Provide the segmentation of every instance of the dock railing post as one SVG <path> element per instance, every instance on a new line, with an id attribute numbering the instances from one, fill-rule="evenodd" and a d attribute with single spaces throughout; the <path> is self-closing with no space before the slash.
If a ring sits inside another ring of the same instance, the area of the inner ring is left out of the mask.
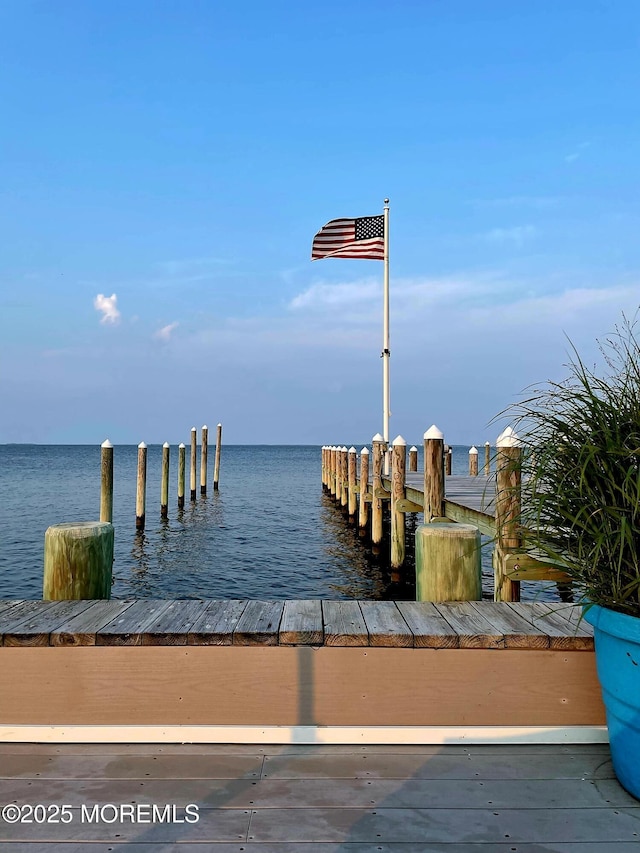
<path id="1" fill-rule="evenodd" d="M 386 444 L 382 436 L 378 433 L 372 438 L 373 457 L 372 464 L 373 468 L 372 473 L 372 493 L 371 512 L 372 522 L 371 539 L 374 546 L 380 545 L 383 535 L 383 506 L 382 499 L 379 495 L 382 489 L 382 474 Z"/>
<path id="2" fill-rule="evenodd" d="M 445 445 L 443 450 L 444 454 L 444 458 L 445 472 L 446 475 L 451 475 L 452 465 L 452 451 L 450 446 Z"/>
<path id="3" fill-rule="evenodd" d="M 490 444 L 489 441 L 485 442 L 485 453 L 484 470 L 484 474 L 489 477 L 490 471 L 490 461 L 491 449 Z"/>
<path id="4" fill-rule="evenodd" d="M 359 512 L 358 521 L 360 536 L 366 535 L 366 531 L 368 518 L 368 501 L 366 500 L 368 488 L 369 472 L 369 451 L 366 446 L 361 449 L 360 456 L 359 500 Z"/>
<path id="5" fill-rule="evenodd" d="M 469 476 L 478 476 L 478 451 L 476 447 L 472 446 L 469 451 Z"/>
<path id="6" fill-rule="evenodd" d="M 192 427 L 191 430 L 190 457 L 190 500 L 194 503 L 196 500 L 196 484 L 197 462 L 197 432 L 196 427 Z"/>
<path id="7" fill-rule="evenodd" d="M 201 495 L 205 496 L 207 492 L 207 469 L 208 447 L 208 427 L 203 424 L 201 431 L 201 469 L 200 478 L 201 484 L 200 491 Z"/>
<path id="8" fill-rule="evenodd" d="M 357 478 L 357 451 L 353 445 L 348 452 L 348 515 L 350 520 L 355 518 L 357 506 L 356 484 Z"/>
<path id="9" fill-rule="evenodd" d="M 220 467 L 221 457 L 222 431 L 222 423 L 217 423 L 217 432 L 215 456 L 214 468 L 213 485 L 214 492 L 219 490 Z"/>
<path id="10" fill-rule="evenodd" d="M 178 449 L 178 479 L 177 502 L 178 509 L 180 510 L 184 509 L 185 497 L 185 461 L 186 449 L 184 443 L 180 443 Z"/>
<path id="11" fill-rule="evenodd" d="M 100 521 L 112 523 L 113 517 L 113 446 L 107 438 L 101 445 L 101 487 L 100 510 Z"/>
<path id="12" fill-rule="evenodd" d="M 147 445 L 142 441 L 138 446 L 137 475 L 136 506 L 136 530 L 143 531 L 145 527 L 146 505 L 146 486 L 147 464 Z"/>
<path id="13" fill-rule="evenodd" d="M 161 486 L 161 518 L 166 519 L 168 515 L 169 474 L 169 466 L 170 446 L 168 442 L 164 442 L 162 449 L 162 463 Z"/>
<path id="14" fill-rule="evenodd" d="M 329 459 L 329 472 L 328 487 L 330 495 L 335 498 L 336 461 L 335 446 L 330 446 L 328 451 Z"/>
<path id="15" fill-rule="evenodd" d="M 342 478 L 341 487 L 341 493 L 340 504 L 342 508 L 348 508 L 348 499 L 349 495 L 348 480 L 348 450 L 346 446 L 341 446 L 341 474 Z"/>
<path id="16" fill-rule="evenodd" d="M 391 497 L 391 568 L 399 568 L 403 566 L 405 558 L 405 513 L 397 509 L 398 502 L 405 499 L 406 459 L 406 442 L 400 434 L 394 440 L 392 444 Z"/>
<path id="17" fill-rule="evenodd" d="M 416 447 L 412 446 L 409 451 L 409 472 L 418 472 L 418 451 Z"/>
<path id="18" fill-rule="evenodd" d="M 505 573 L 505 558 L 511 552 L 521 547 L 520 525 L 521 521 L 521 441 L 511 427 L 507 427 L 498 438 L 496 444 L 496 532 L 497 542 L 493 556 L 495 588 L 494 596 L 496 601 L 520 601 L 520 582 L 510 580 Z"/>
<path id="19" fill-rule="evenodd" d="M 336 470 L 335 493 L 335 501 L 339 506 L 341 502 L 342 492 L 342 481 L 343 477 L 342 472 L 342 450 L 341 446 L 336 446 Z"/>
<path id="20" fill-rule="evenodd" d="M 430 522 L 432 518 L 443 517 L 444 513 L 444 467 L 443 462 L 444 440 L 443 433 L 433 424 L 424 434 L 424 520 L 425 524 Z"/>

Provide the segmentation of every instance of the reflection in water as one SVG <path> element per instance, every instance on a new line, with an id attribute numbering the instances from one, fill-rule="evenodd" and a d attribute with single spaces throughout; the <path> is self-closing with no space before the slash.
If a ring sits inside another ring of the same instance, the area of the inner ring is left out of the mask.
<path id="1" fill-rule="evenodd" d="M 341 582 L 330 584 L 331 590 L 343 597 L 354 598 L 408 600 L 415 599 L 415 567 L 413 549 L 408 541 L 407 560 L 402 570 L 391 570 L 388 557 L 389 551 L 389 541 L 384 539 L 380 546 L 372 546 L 368 540 L 362 538 L 357 526 L 326 493 L 322 500 L 321 522 L 324 529 L 324 553 L 334 562 L 340 566 Z"/>

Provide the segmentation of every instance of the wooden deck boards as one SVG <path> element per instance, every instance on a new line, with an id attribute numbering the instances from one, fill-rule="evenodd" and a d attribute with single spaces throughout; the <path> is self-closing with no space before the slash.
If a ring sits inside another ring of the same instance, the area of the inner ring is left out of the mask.
<path id="1" fill-rule="evenodd" d="M 114 600 L 106 601 L 47 602 L 43 601 L 11 602 L 0 601 L 0 646 L 26 646 L 249 645 L 377 646 L 425 648 L 449 648 L 593 650 L 593 628 L 580 619 L 581 608 L 575 605 L 530 603 L 456 602 L 434 605 L 428 602 L 362 601 L 165 601 L 139 600 L 132 602 Z"/>
<path id="2" fill-rule="evenodd" d="M 487 851 L 529 853 L 545 849 L 557 853 L 631 853 L 639 845 L 640 803 L 626 793 L 614 779 L 607 745 L 396 746 L 64 745 L 0 744 L 0 802 L 7 803 L 71 804 L 73 819 L 69 824 L 12 824 L 0 821 L 0 848 L 15 853 L 72 853 L 90 846 L 93 853 L 164 853 L 182 842 L 222 853 L 369 853 L 376 850 L 385 853 L 483 853 Z M 180 817 L 186 804 L 197 806 L 198 823 L 88 823 L 81 820 L 82 808 L 98 803 L 148 807 L 175 803 Z"/>

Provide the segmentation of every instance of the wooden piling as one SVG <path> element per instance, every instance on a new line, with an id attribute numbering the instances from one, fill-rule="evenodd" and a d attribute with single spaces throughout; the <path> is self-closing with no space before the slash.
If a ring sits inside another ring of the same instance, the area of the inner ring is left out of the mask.
<path id="1" fill-rule="evenodd" d="M 487 477 L 490 473 L 490 463 L 491 449 L 490 444 L 487 440 L 485 443 L 485 454 L 484 469 L 484 473 Z"/>
<path id="2" fill-rule="evenodd" d="M 101 444 L 101 486 L 100 509 L 100 521 L 112 523 L 113 517 L 113 446 L 108 439 Z"/>
<path id="3" fill-rule="evenodd" d="M 449 445 L 445 445 L 444 450 L 444 457 L 445 473 L 450 476 L 452 472 L 452 449 Z"/>
<path id="4" fill-rule="evenodd" d="M 45 534 L 44 557 L 43 600 L 70 600 L 109 599 L 111 593 L 114 544 L 114 529 L 112 524 L 107 522 L 81 522 L 69 524 L 60 524 L 48 528 Z"/>
<path id="5" fill-rule="evenodd" d="M 382 472 L 386 447 L 386 443 L 379 433 L 373 437 L 372 444 L 373 449 L 372 492 L 371 512 L 372 520 L 371 540 L 375 547 L 381 543 L 383 535 L 383 505 L 381 493 L 382 491 Z"/>
<path id="6" fill-rule="evenodd" d="M 358 523 L 360 534 L 365 536 L 367 526 L 369 511 L 368 513 L 369 502 L 367 500 L 369 473 L 369 451 L 366 446 L 361 449 L 360 456 L 359 500 L 359 508 Z"/>
<path id="7" fill-rule="evenodd" d="M 201 430 L 201 458 L 200 481 L 200 495 L 205 496 L 207 492 L 207 483 L 208 437 L 208 427 L 204 424 Z"/>
<path id="8" fill-rule="evenodd" d="M 348 515 L 350 520 L 355 518 L 357 506 L 356 481 L 357 481 L 357 450 L 352 446 L 348 452 Z"/>
<path id="9" fill-rule="evenodd" d="M 481 583 L 481 537 L 478 528 L 472 525 L 460 523 L 441 523 L 437 521 L 419 527 L 416 531 L 416 600 L 421 601 L 430 601 L 435 602 L 480 600 L 482 596 Z"/>
<path id="10" fill-rule="evenodd" d="M 220 463 L 221 455 L 222 433 L 222 424 L 218 423 L 217 426 L 217 433 L 215 457 L 214 468 L 214 475 L 213 486 L 215 492 L 219 490 Z"/>
<path id="11" fill-rule="evenodd" d="M 418 472 L 418 451 L 416 447 L 412 446 L 409 451 L 409 472 Z"/>
<path id="12" fill-rule="evenodd" d="M 443 517 L 444 513 L 444 440 L 443 433 L 433 424 L 424 434 L 424 520 L 427 524 L 433 517 Z"/>
<path id="13" fill-rule="evenodd" d="M 341 446 L 336 446 L 336 468 L 335 491 L 335 502 L 339 505 L 341 501 L 342 491 L 342 459 Z"/>
<path id="14" fill-rule="evenodd" d="M 348 508 L 348 449 L 344 445 L 341 449 L 341 474 L 342 476 L 340 504 L 342 508 Z"/>
<path id="15" fill-rule="evenodd" d="M 169 468 L 170 446 L 166 441 L 162 448 L 162 461 L 161 484 L 161 518 L 166 519 L 168 515 L 169 474 Z"/>
<path id="16" fill-rule="evenodd" d="M 496 444 L 496 524 L 497 544 L 494 550 L 493 558 L 496 601 L 520 601 L 520 582 L 510 580 L 506 574 L 506 557 L 521 547 L 520 525 L 521 505 L 521 444 L 517 434 L 508 426 L 498 438 Z"/>
<path id="17" fill-rule="evenodd" d="M 192 427 L 191 430 L 190 457 L 190 499 L 192 502 L 196 501 L 196 486 L 197 464 L 197 432 L 196 427 Z"/>
<path id="18" fill-rule="evenodd" d="M 185 499 L 185 459 L 186 451 L 184 443 L 180 443 L 178 450 L 178 484 L 177 501 L 178 509 L 184 509 Z"/>
<path id="19" fill-rule="evenodd" d="M 138 446 L 137 475 L 136 506 L 136 530 L 143 531 L 145 527 L 146 509 L 146 486 L 147 464 L 147 445 L 142 441 Z"/>
<path id="20" fill-rule="evenodd" d="M 406 442 L 400 434 L 392 443 L 391 499 L 391 568 L 399 568 L 403 566 L 405 558 L 405 518 L 404 511 L 399 511 L 398 502 L 405 499 L 406 459 Z"/>
<path id="21" fill-rule="evenodd" d="M 469 476 L 478 476 L 478 451 L 476 447 L 472 446 L 469 451 Z"/>

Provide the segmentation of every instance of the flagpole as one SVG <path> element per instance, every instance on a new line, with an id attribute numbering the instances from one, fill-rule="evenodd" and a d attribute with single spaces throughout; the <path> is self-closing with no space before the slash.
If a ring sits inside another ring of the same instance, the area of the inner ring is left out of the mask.
<path id="1" fill-rule="evenodd" d="M 383 437 L 389 448 L 390 387 L 389 376 L 389 361 L 390 357 L 389 340 L 389 198 L 384 198 L 384 265 L 383 288 L 383 349 L 382 353 L 383 363 Z M 389 474 L 389 457 L 387 452 L 385 459 L 385 473 Z"/>

